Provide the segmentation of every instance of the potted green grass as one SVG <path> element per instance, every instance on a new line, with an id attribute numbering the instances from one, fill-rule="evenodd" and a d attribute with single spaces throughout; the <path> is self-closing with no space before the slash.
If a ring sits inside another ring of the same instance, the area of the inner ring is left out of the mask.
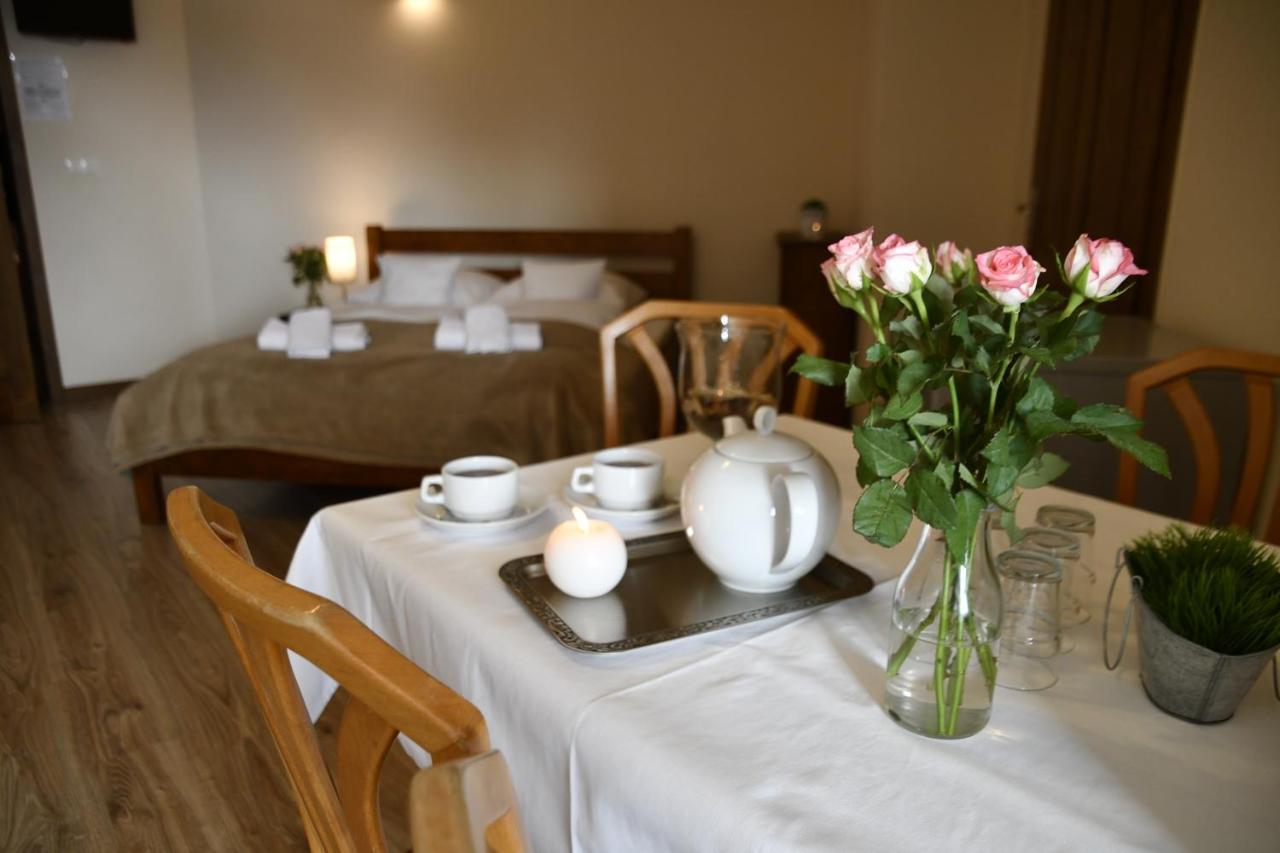
<path id="1" fill-rule="evenodd" d="M 1280 564 L 1271 551 L 1240 530 L 1205 529 L 1193 532 L 1176 525 L 1166 530 L 1139 538 L 1128 547 L 1125 557 L 1134 584 L 1138 621 L 1141 679 L 1149 698 L 1163 711 L 1199 723 L 1219 722 L 1230 718 L 1265 666 L 1280 647 Z"/>

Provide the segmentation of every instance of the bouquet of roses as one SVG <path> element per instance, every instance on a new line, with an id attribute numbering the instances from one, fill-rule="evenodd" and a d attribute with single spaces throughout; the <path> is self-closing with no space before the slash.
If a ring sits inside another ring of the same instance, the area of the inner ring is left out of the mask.
<path id="1" fill-rule="evenodd" d="M 848 406 L 868 405 L 866 417 L 852 431 L 858 455 L 856 474 L 863 491 L 852 514 L 854 530 L 869 540 L 888 548 L 903 539 L 914 516 L 944 536 L 946 555 L 935 599 L 902 617 L 905 640 L 889 657 L 891 679 L 927 628 L 938 652 L 929 700 L 939 707 L 935 734 L 954 737 L 968 657 L 975 649 L 989 691 L 995 679 L 994 646 L 1000 621 L 998 598 L 992 624 L 983 629 L 969 595 L 976 535 L 986 514 L 1002 511 L 1009 529 L 1020 489 L 1045 485 L 1066 471 L 1067 461 L 1043 447 L 1050 437 L 1067 434 L 1110 443 L 1164 476 L 1170 475 L 1164 450 L 1137 435 L 1142 423 L 1123 407 L 1099 403 L 1081 406 L 1056 391 L 1041 371 L 1088 355 L 1099 339 L 1104 318 L 1095 305 L 1118 298 L 1127 280 L 1144 274 L 1122 242 L 1081 236 L 1056 266 L 1067 290 L 1065 296 L 1039 283 L 1044 269 L 1022 246 L 1000 247 L 976 256 L 946 241 L 933 252 L 894 234 L 875 244 L 871 228 L 830 245 L 833 256 L 821 266 L 836 301 L 863 317 L 875 341 L 848 363 L 801 355 L 792 370 L 820 384 L 843 387 Z"/>

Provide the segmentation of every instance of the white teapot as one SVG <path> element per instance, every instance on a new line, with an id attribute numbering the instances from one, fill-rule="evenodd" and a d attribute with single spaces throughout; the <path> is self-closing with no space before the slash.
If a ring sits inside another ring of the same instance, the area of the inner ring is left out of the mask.
<path id="1" fill-rule="evenodd" d="M 800 439 L 773 431 L 777 411 L 764 405 L 754 413 L 755 431 L 748 430 L 742 418 L 733 416 L 724 419 L 725 437 L 695 460 L 682 484 L 681 511 L 685 530 L 694 551 L 726 586 L 743 592 L 762 593 L 786 590 L 819 563 L 831 542 L 842 505 L 835 473 L 820 453 Z"/>

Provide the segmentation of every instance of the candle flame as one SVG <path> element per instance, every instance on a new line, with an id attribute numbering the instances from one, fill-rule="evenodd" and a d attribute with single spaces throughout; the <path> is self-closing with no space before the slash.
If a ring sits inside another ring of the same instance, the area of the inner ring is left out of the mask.
<path id="1" fill-rule="evenodd" d="M 583 533 L 590 533 L 590 525 L 588 517 L 581 508 L 574 506 L 572 509 L 572 513 L 579 527 Z"/>

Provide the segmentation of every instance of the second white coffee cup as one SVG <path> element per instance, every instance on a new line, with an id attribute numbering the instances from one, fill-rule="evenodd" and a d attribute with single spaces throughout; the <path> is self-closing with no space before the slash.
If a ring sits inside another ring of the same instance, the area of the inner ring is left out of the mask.
<path id="1" fill-rule="evenodd" d="M 593 495 L 602 508 L 617 510 L 639 510 L 655 506 L 662 499 L 663 479 L 663 459 L 657 453 L 637 448 L 617 448 L 597 453 L 593 458 L 592 465 L 575 468 L 571 481 L 571 488 L 576 492 Z"/>
<path id="2" fill-rule="evenodd" d="M 518 503 L 518 466 L 512 459 L 495 456 L 472 456 L 453 460 L 442 467 L 441 474 L 423 477 L 420 494 L 421 500 L 426 503 L 443 504 L 450 514 L 463 521 L 488 521 L 506 518 L 513 513 Z"/>

